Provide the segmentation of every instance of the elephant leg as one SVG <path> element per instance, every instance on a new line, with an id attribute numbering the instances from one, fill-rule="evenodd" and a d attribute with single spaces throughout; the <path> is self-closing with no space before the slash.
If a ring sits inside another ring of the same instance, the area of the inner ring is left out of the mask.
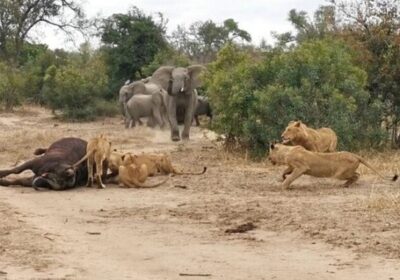
<path id="1" fill-rule="evenodd" d="M 189 139 L 189 134 L 191 125 L 193 121 L 195 105 L 196 105 L 194 101 L 194 97 L 195 96 L 191 95 L 189 96 L 188 96 L 185 103 L 186 109 L 185 111 L 184 128 L 182 132 L 182 139 Z"/>
<path id="2" fill-rule="evenodd" d="M 141 126 L 143 125 L 143 123 L 140 119 L 139 117 L 138 121 L 138 125 Z"/>
<path id="3" fill-rule="evenodd" d="M 148 117 L 147 124 L 148 127 L 153 128 L 154 128 L 156 124 L 155 123 L 154 117 L 153 116 L 149 116 L 151 117 Z"/>
<path id="4" fill-rule="evenodd" d="M 123 117 L 125 117 L 126 114 L 125 111 L 126 110 L 124 102 L 119 102 L 120 110 Z"/>
<path id="5" fill-rule="evenodd" d="M 168 100 L 168 116 L 171 128 L 171 137 L 172 141 L 180 141 L 180 138 L 178 125 L 176 117 L 176 100 L 174 97 L 170 97 Z"/>
<path id="6" fill-rule="evenodd" d="M 125 118 L 125 128 L 130 128 L 132 124 L 132 118 L 128 111 L 126 111 Z"/>
<path id="7" fill-rule="evenodd" d="M 165 111 L 162 116 L 164 125 L 163 129 L 164 128 L 168 127 L 169 122 L 168 117 L 166 113 Z"/>
<path id="8" fill-rule="evenodd" d="M 199 123 L 198 115 L 195 115 L 194 117 L 196 125 L 196 126 L 200 126 L 200 121 Z"/>
<path id="9" fill-rule="evenodd" d="M 155 106 L 153 109 L 153 116 L 156 122 L 160 127 L 161 128 L 163 128 L 164 127 L 164 123 L 162 118 L 161 115 L 159 107 Z"/>

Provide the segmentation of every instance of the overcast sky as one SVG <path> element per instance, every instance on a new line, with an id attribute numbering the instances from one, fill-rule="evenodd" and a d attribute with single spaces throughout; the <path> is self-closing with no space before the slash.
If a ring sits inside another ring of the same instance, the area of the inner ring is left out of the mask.
<path id="1" fill-rule="evenodd" d="M 210 19 L 217 23 L 221 23 L 228 18 L 232 18 L 239 23 L 239 28 L 246 30 L 252 35 L 253 43 L 257 44 L 264 38 L 271 43 L 271 31 L 285 32 L 293 29 L 291 25 L 288 21 L 288 13 L 291 9 L 304 10 L 311 16 L 319 6 L 327 4 L 326 0 L 185 0 L 83 0 L 82 5 L 88 17 L 93 17 L 99 14 L 105 18 L 115 13 L 126 13 L 131 6 L 136 6 L 147 14 L 155 15 L 155 13 L 160 12 L 168 19 L 168 34 L 175 30 L 177 25 L 183 25 L 187 26 L 196 21 L 204 21 Z M 36 36 L 39 41 L 48 44 L 52 49 L 57 48 L 65 48 L 69 49 L 74 48 L 74 44 L 66 42 L 65 37 L 51 29 L 47 29 Z M 82 42 L 78 39 L 78 44 Z"/>

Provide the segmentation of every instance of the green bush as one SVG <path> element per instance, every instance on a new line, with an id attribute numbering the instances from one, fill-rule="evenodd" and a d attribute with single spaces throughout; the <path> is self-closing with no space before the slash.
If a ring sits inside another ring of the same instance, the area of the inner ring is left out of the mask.
<path id="1" fill-rule="evenodd" d="M 27 81 L 24 74 L 22 70 L 10 65 L 0 62 L 0 101 L 6 111 L 11 111 L 15 106 L 20 105 L 22 97 L 25 87 Z"/>
<path id="2" fill-rule="evenodd" d="M 94 119 L 98 112 L 101 111 L 100 107 L 105 105 L 100 105 L 98 100 L 103 98 L 107 95 L 108 81 L 108 77 L 106 73 L 106 67 L 104 62 L 101 57 L 95 54 L 91 54 L 86 51 L 76 56 L 71 58 L 69 62 L 66 66 L 57 67 L 53 65 L 48 68 L 44 78 L 43 95 L 46 103 L 53 111 L 58 110 L 62 113 L 61 117 L 65 119 L 76 120 L 90 120 Z"/>
<path id="3" fill-rule="evenodd" d="M 96 116 L 111 117 L 115 116 L 120 114 L 120 109 L 118 104 L 114 101 L 108 101 L 103 99 L 99 99 L 94 102 L 94 108 L 95 114 Z"/>
<path id="4" fill-rule="evenodd" d="M 369 93 L 365 90 L 367 74 L 353 64 L 350 53 L 344 44 L 338 41 L 328 40 L 317 40 L 303 43 L 289 51 L 270 51 L 262 62 L 254 62 L 249 55 L 233 46 L 227 46 L 220 52 L 216 61 L 210 65 L 206 80 L 208 91 L 215 113 L 215 128 L 220 132 L 226 135 L 229 140 L 234 140 L 257 155 L 264 154 L 268 141 L 279 140 L 283 130 L 291 120 L 300 119 L 312 127 L 328 126 L 335 130 L 339 139 L 339 149 L 358 149 L 366 147 L 376 147 L 385 142 L 385 135 L 380 126 L 380 118 L 382 110 L 382 104 L 377 101 L 370 103 Z"/>
<path id="5" fill-rule="evenodd" d="M 220 51 L 215 62 L 210 64 L 205 75 L 205 84 L 213 109 L 213 128 L 226 135 L 228 143 L 232 143 L 236 140 L 240 140 L 243 144 L 248 135 L 245 127 L 245 123 L 250 121 L 253 117 L 250 111 L 253 105 L 255 96 L 254 93 L 255 86 L 252 73 L 254 70 L 253 62 L 250 56 L 239 50 L 234 45 L 228 45 Z"/>

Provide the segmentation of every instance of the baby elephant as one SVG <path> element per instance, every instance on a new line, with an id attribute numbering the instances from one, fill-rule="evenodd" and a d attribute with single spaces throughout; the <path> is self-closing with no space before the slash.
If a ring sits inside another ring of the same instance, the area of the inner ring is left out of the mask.
<path id="1" fill-rule="evenodd" d="M 212 121 L 212 112 L 210 104 L 207 97 L 202 96 L 198 96 L 198 100 L 196 108 L 194 115 L 195 123 L 196 121 L 196 126 L 199 126 L 200 124 L 198 117 L 198 116 L 203 115 L 205 115 L 210 118 L 210 125 Z"/>
<path id="2" fill-rule="evenodd" d="M 164 112 L 165 110 L 163 100 L 161 93 L 154 93 L 150 95 L 145 95 L 141 94 L 132 96 L 126 104 L 125 109 L 125 113 L 126 117 L 125 122 L 125 127 L 127 128 L 134 127 L 137 121 L 138 123 L 141 117 L 147 117 L 153 124 L 154 120 L 162 129 L 165 125 L 165 117 L 162 117 L 166 114 Z"/>

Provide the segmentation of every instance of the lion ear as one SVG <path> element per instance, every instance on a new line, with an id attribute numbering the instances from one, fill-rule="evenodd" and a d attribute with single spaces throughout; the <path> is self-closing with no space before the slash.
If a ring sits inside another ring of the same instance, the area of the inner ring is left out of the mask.
<path id="1" fill-rule="evenodd" d="M 297 121 L 295 124 L 295 127 L 300 127 L 301 125 L 301 121 Z"/>
<path id="2" fill-rule="evenodd" d="M 275 147 L 275 144 L 273 143 L 270 144 L 270 148 L 272 151 Z"/>

